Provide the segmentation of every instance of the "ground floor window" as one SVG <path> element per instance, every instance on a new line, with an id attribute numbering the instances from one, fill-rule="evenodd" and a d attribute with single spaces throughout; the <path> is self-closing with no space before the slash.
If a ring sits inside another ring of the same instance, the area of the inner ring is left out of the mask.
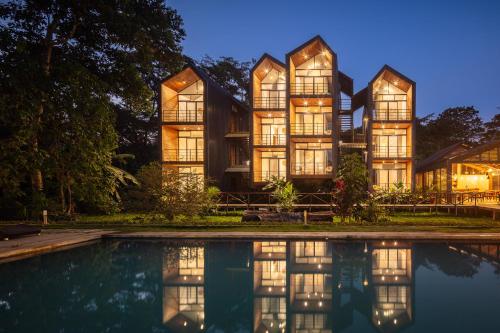
<path id="1" fill-rule="evenodd" d="M 333 155 L 331 143 L 295 143 L 295 155 L 293 171 L 297 175 L 317 175 L 332 173 L 332 165 Z"/>
<path id="2" fill-rule="evenodd" d="M 500 169 L 496 169 L 496 165 L 483 163 L 457 163 L 452 165 L 452 187 L 453 191 L 479 191 L 500 190 Z"/>
<path id="3" fill-rule="evenodd" d="M 409 180 L 407 176 L 407 168 L 405 163 L 390 163 L 386 164 L 373 164 L 374 174 L 373 184 L 381 188 L 387 189 L 397 184 L 402 183 L 404 186 L 409 187 Z"/>
<path id="4" fill-rule="evenodd" d="M 262 152 L 261 159 L 261 176 L 260 174 L 262 180 L 268 180 L 273 176 L 281 178 L 286 178 L 286 153 L 281 151 L 274 152 Z"/>

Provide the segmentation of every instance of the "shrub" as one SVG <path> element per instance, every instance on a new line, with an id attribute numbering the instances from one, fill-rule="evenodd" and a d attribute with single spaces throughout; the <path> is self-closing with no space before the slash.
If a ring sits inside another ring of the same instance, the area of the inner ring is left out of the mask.
<path id="1" fill-rule="evenodd" d="M 365 165 L 360 155 L 355 153 L 343 156 L 339 168 L 339 176 L 335 181 L 333 192 L 333 199 L 342 222 L 344 222 L 346 217 L 350 217 L 353 213 L 354 207 L 359 206 L 367 196 L 367 185 L 368 173 Z"/>
<path id="2" fill-rule="evenodd" d="M 161 181 L 162 177 L 161 166 L 160 162 L 152 162 L 141 167 L 136 174 L 136 178 L 139 183 L 139 186 L 130 186 L 123 196 L 124 209 L 130 211 L 150 212 L 155 210 L 156 206 L 156 198 L 159 194 L 161 189 Z"/>
<path id="3" fill-rule="evenodd" d="M 277 200 L 279 210 L 285 212 L 289 212 L 293 211 L 293 206 L 297 200 L 297 191 L 291 182 L 286 181 L 282 178 L 277 177 L 273 176 L 268 184 L 263 188 L 264 190 L 271 189 L 273 190 L 272 195 Z"/>
<path id="4" fill-rule="evenodd" d="M 212 212 L 216 209 L 220 191 L 216 186 L 208 186 L 199 180 L 199 176 L 193 174 L 187 175 L 180 175 L 176 173 L 168 173 L 163 176 L 162 185 L 158 194 L 151 193 L 155 197 L 156 211 L 162 215 L 166 220 L 171 221 L 177 217 L 192 218 L 195 216 L 205 216 Z"/>
<path id="5" fill-rule="evenodd" d="M 380 204 L 381 197 L 376 194 L 378 193 L 370 193 L 367 198 L 364 202 L 357 218 L 362 221 L 374 223 L 383 222 L 387 222 L 390 220 L 386 209 L 382 206 Z"/>

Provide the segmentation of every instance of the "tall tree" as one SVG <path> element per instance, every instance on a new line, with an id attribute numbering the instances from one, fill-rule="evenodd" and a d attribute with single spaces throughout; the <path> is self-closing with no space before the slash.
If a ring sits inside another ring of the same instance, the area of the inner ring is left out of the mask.
<path id="1" fill-rule="evenodd" d="M 214 59 L 206 54 L 199 63 L 199 66 L 207 72 L 211 78 L 228 91 L 236 98 L 245 103 L 249 104 L 248 100 L 249 96 L 249 88 L 250 66 L 256 61 L 239 61 L 231 57 L 221 57 L 218 59 Z"/>
<path id="2" fill-rule="evenodd" d="M 488 142 L 494 140 L 500 140 L 500 114 L 495 114 L 490 121 L 485 123 L 484 126 L 485 130 L 482 136 L 481 141 L 482 142 Z"/>
<path id="3" fill-rule="evenodd" d="M 459 107 L 449 108 L 445 110 L 436 117 L 432 115 L 420 119 L 417 129 L 417 153 L 418 157 L 423 158 L 438 150 L 453 144 L 461 142 L 473 145 L 478 143 L 484 130 L 484 125 L 479 115 L 479 111 L 472 106 Z"/>
<path id="4" fill-rule="evenodd" d="M 25 187 L 30 177 L 34 194 L 43 191 L 49 197 L 57 193 L 61 200 L 75 194 L 88 201 L 108 198 L 115 180 L 109 168 L 118 142 L 146 143 L 152 144 L 154 137 L 147 123 L 154 121 L 156 105 L 155 90 L 161 78 L 182 66 L 180 43 L 184 36 L 181 18 L 161 0 L 138 1 L 104 1 L 37 0 L 33 1 L 13 1 L 0 5 L 0 81 L 2 93 L 0 97 L 0 126 L 7 134 L 1 137 L 0 158 L 0 184 L 2 201 L 28 193 Z M 144 122 L 141 135 L 137 135 L 128 128 L 118 140 L 114 121 L 124 118 Z"/>

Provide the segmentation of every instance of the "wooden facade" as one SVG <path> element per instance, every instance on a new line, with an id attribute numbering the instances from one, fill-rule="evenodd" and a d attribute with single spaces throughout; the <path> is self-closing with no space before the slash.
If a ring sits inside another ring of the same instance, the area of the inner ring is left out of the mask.
<path id="1" fill-rule="evenodd" d="M 248 186 L 249 165 L 248 160 L 249 149 L 248 142 L 248 109 L 211 79 L 203 70 L 192 64 L 187 66 L 180 72 L 164 80 L 161 85 L 160 104 L 161 136 L 161 153 L 164 172 L 190 173 L 198 175 L 203 179 L 218 186 L 224 191 L 246 190 Z"/>
<path id="2" fill-rule="evenodd" d="M 291 180 L 302 189 L 315 191 L 319 188 L 329 189 L 328 185 L 335 177 L 340 159 L 343 153 L 357 152 L 361 154 L 368 166 L 371 182 L 381 187 L 389 187 L 399 181 L 409 188 L 414 188 L 414 155 L 416 85 L 413 81 L 387 65 L 380 70 L 367 87 L 354 94 L 352 78 L 338 70 L 337 55 L 319 35 L 288 53 L 284 63 L 265 53 L 252 69 L 250 91 L 252 105 L 250 119 L 251 183 L 253 188 L 263 187 L 273 175 Z M 354 129 L 354 112 L 363 108 L 363 123 L 360 129 Z M 391 86 L 382 94 L 380 90 L 384 82 Z"/>
<path id="3" fill-rule="evenodd" d="M 364 89 L 354 93 L 353 79 L 338 69 L 337 55 L 319 35 L 287 53 L 283 62 L 265 53 L 250 71 L 250 111 L 217 84 L 205 73 L 194 65 L 190 65 L 161 83 L 161 121 L 162 162 L 166 171 L 193 172 L 215 183 L 224 191 L 245 191 L 249 188 L 260 189 L 274 176 L 293 181 L 303 191 L 329 190 L 343 153 L 357 152 L 362 155 L 368 167 L 371 183 L 380 187 L 390 187 L 399 181 L 409 188 L 414 189 L 414 153 L 416 83 L 389 66 L 384 66 Z M 363 111 L 362 126 L 354 128 L 354 113 Z"/>

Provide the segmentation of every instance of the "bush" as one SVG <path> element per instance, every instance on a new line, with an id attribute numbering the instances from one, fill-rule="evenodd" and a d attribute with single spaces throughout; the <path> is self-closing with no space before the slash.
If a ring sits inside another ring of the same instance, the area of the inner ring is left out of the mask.
<path id="1" fill-rule="evenodd" d="M 360 205 L 367 196 L 367 185 L 368 173 L 365 165 L 360 155 L 353 152 L 353 154 L 343 155 L 339 168 L 339 176 L 335 181 L 335 187 L 333 191 L 333 199 L 342 222 L 344 222 L 346 217 L 350 217 L 353 213 L 354 208 Z"/>
<path id="2" fill-rule="evenodd" d="M 273 190 L 273 196 L 276 200 L 278 204 L 279 211 L 285 212 L 289 212 L 293 211 L 293 206 L 297 200 L 297 191 L 291 182 L 286 181 L 282 178 L 277 177 L 273 176 L 269 184 L 268 184 L 263 188 L 264 190 L 271 189 Z"/>
<path id="3" fill-rule="evenodd" d="M 356 210 L 357 214 L 355 215 L 355 219 L 371 223 L 388 222 L 390 219 L 386 209 L 380 205 L 380 197 L 375 193 L 370 193 L 367 199 L 363 203 L 363 205 L 359 205 L 360 209 Z"/>
<path id="4" fill-rule="evenodd" d="M 161 164 L 158 162 L 153 162 L 141 167 L 137 173 L 135 178 L 139 181 L 139 186 L 130 186 L 123 196 L 124 209 L 128 211 L 143 212 L 150 212 L 155 210 L 156 206 L 156 198 L 161 189 L 161 177 L 162 179 Z"/>

